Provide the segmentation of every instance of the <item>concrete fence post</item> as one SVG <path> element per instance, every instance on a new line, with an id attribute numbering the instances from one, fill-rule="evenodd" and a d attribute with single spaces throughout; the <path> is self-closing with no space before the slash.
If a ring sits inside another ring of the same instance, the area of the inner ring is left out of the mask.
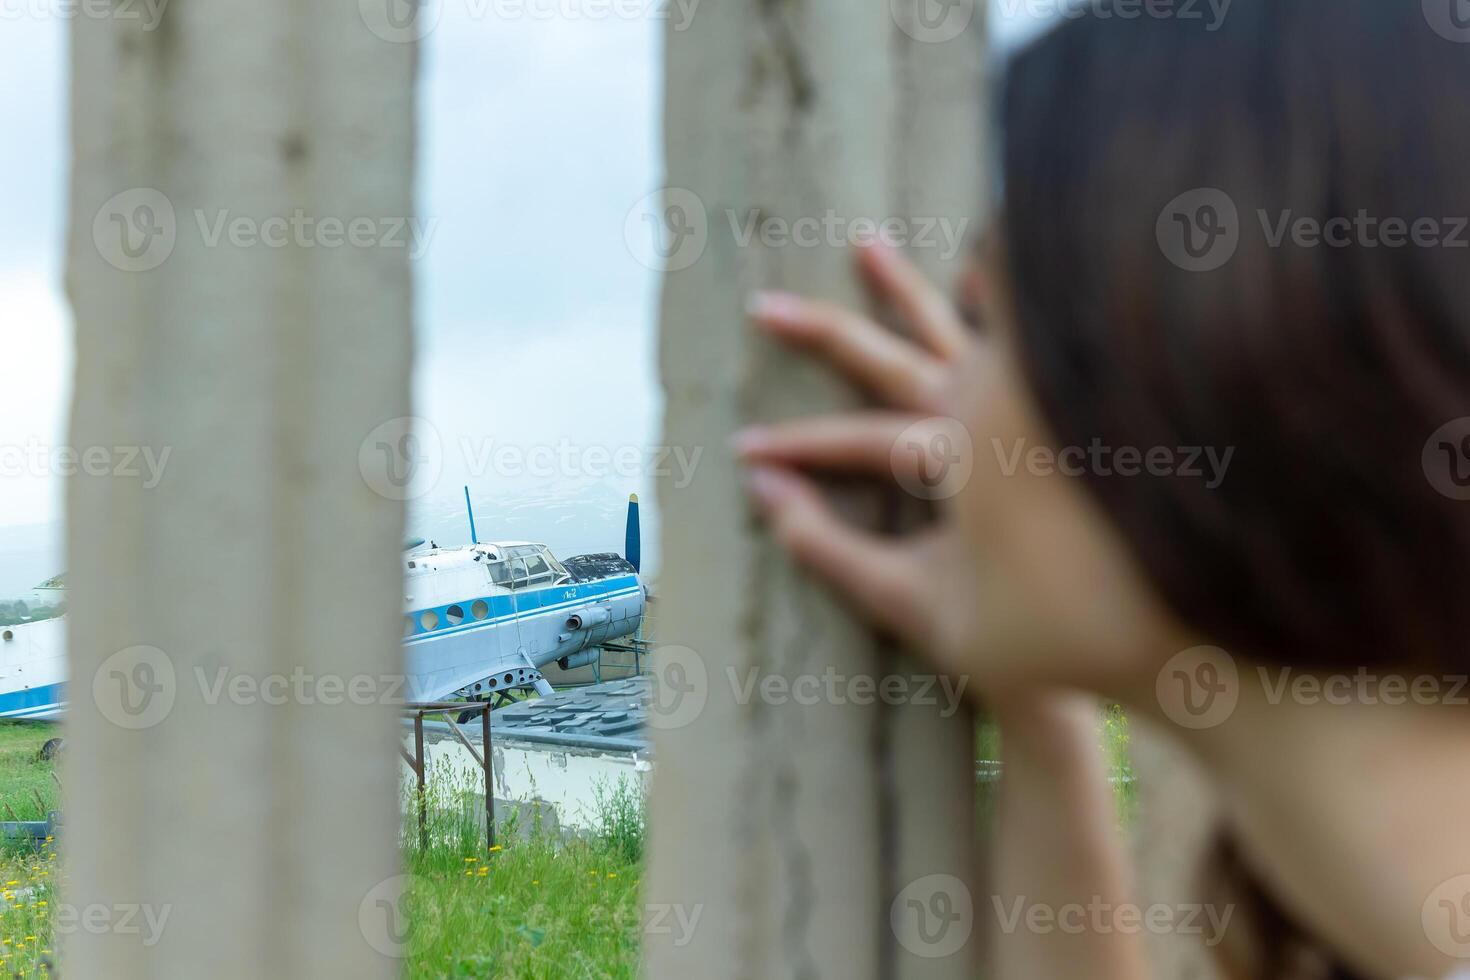
<path id="1" fill-rule="evenodd" d="M 402 517 L 403 419 L 409 412 L 411 279 L 405 223 L 412 218 L 415 34 L 371 2 L 180 0 L 151 18 L 78 16 L 72 26 L 72 138 L 68 286 L 76 323 L 77 357 L 71 438 L 77 451 L 106 446 L 129 468 L 85 468 L 69 483 L 70 669 L 60 954 L 67 977 L 149 978 L 386 977 L 397 975 L 403 950 L 397 767 Z"/>
<path id="2" fill-rule="evenodd" d="M 825 374 L 753 337 L 744 314 L 747 295 L 756 288 L 787 288 L 859 306 L 866 302 L 843 243 L 885 224 L 936 277 L 953 277 L 965 239 L 946 250 L 944 235 L 978 233 L 987 186 L 983 133 L 984 10 L 968 0 L 942 7 L 917 0 L 854 4 L 846 0 L 734 0 L 702 7 L 687 28 L 667 33 L 667 185 L 645 215 L 656 244 L 645 253 L 664 270 L 662 367 L 667 396 L 667 443 L 710 449 L 691 486 L 662 485 L 664 544 L 656 705 L 651 857 L 644 936 L 652 979 L 972 977 L 978 958 L 981 895 L 975 883 L 974 722 L 967 710 L 942 718 L 940 707 L 825 695 L 817 702 L 765 693 L 767 679 L 836 676 L 840 692 L 854 679 L 923 672 L 887 649 L 789 564 L 752 524 L 725 442 L 738 425 L 854 403 L 854 393 Z M 853 514 L 877 523 L 880 503 L 856 493 L 847 502 Z"/>

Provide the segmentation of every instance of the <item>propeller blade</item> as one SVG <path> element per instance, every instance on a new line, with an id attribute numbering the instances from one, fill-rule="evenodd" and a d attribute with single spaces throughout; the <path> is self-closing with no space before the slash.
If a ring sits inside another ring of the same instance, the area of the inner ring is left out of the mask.
<path id="1" fill-rule="evenodd" d="M 632 494 L 629 499 L 625 539 L 625 558 L 636 570 L 641 572 L 641 532 L 639 512 L 639 503 L 637 494 Z"/>

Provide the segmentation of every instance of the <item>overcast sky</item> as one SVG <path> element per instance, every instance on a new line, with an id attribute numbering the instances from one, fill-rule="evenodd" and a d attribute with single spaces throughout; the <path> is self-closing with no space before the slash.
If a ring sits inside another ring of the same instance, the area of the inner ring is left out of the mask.
<path id="1" fill-rule="evenodd" d="M 424 40 L 419 210 L 435 222 L 428 249 L 417 265 L 420 343 L 417 413 L 432 420 L 445 444 L 446 487 L 467 479 L 524 491 L 536 487 L 535 474 L 477 473 L 484 463 L 464 459 L 463 439 L 497 429 L 496 418 L 514 419 L 514 443 L 525 446 L 573 441 L 578 447 L 641 447 L 658 442 L 660 406 L 654 355 L 656 275 L 633 258 L 624 240 L 624 220 L 635 203 L 659 186 L 659 40 L 664 24 L 648 19 L 499 19 L 469 15 L 484 4 L 447 0 L 441 24 Z M 70 325 L 60 292 L 66 176 L 65 21 L 58 0 L 0 0 L 0 123 L 5 149 L 0 165 L 0 447 L 63 446 L 71 358 Z M 0 459 L 0 527 L 55 523 L 62 510 L 60 481 L 46 472 L 15 472 L 14 452 Z M 611 493 L 648 487 L 611 467 L 605 479 Z M 1020 13 L 1014 23 L 1000 23 L 997 35 L 1008 40 L 1034 27 L 1034 20 Z M 591 462 L 581 479 L 601 474 Z"/>

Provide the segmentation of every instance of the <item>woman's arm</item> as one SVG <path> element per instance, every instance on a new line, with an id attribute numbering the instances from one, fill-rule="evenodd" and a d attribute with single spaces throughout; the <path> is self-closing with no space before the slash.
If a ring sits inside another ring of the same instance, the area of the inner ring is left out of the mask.
<path id="1" fill-rule="evenodd" d="M 989 900 L 998 925 L 993 976 L 1000 980 L 1084 976 L 1098 980 L 1139 980 L 1147 976 L 1144 945 L 1137 918 L 1128 919 L 1132 892 L 1113 794 L 1098 736 L 1096 703 L 1087 696 L 1067 693 L 1015 695 L 993 711 L 1000 728 L 1005 765 L 994 837 L 994 894 Z"/>

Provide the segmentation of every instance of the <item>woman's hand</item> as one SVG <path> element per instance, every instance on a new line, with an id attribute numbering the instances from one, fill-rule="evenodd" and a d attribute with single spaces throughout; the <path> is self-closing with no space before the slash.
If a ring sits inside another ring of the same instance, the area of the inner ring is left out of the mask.
<path id="1" fill-rule="evenodd" d="M 858 264 L 880 301 L 892 307 L 907 328 L 907 338 L 843 308 L 784 294 L 756 296 L 751 316 L 770 336 L 822 359 L 871 392 L 884 408 L 801 419 L 744 431 L 735 447 L 751 466 L 750 489 L 778 539 L 799 562 L 827 581 L 862 615 L 954 675 L 967 677 L 978 694 L 1058 685 L 1115 695 L 1109 688 L 1137 673 L 1150 694 L 1159 662 L 1192 645 L 1164 609 L 1119 536 L 1078 480 L 1055 466 L 1058 450 L 1033 401 L 1022 369 L 1003 289 L 989 287 L 995 263 L 970 267 L 965 297 L 990 329 L 984 341 L 970 334 L 953 305 L 909 263 L 888 248 L 860 248 Z M 851 526 L 839 517 L 802 470 L 833 470 L 877 476 L 937 504 L 937 521 L 903 537 L 885 538 Z"/>
<path id="2" fill-rule="evenodd" d="M 969 451 L 969 439 L 956 448 L 955 394 L 961 389 L 960 375 L 979 347 L 951 303 L 911 264 L 886 247 L 859 249 L 859 267 L 880 300 L 890 302 L 907 327 L 911 340 L 844 308 L 787 294 L 759 294 L 752 303 L 752 317 L 769 335 L 826 361 L 872 393 L 887 408 L 810 418 L 746 430 L 737 436 L 736 449 L 751 466 L 750 490 L 776 535 L 797 560 L 828 581 L 870 620 L 952 669 L 962 667 L 956 645 L 969 631 L 964 616 L 975 607 L 963 597 L 979 585 L 959 529 L 943 500 L 939 523 L 902 538 L 884 539 L 855 528 L 839 518 L 801 468 L 872 474 L 910 488 L 934 485 L 956 461 L 948 453 Z"/>

